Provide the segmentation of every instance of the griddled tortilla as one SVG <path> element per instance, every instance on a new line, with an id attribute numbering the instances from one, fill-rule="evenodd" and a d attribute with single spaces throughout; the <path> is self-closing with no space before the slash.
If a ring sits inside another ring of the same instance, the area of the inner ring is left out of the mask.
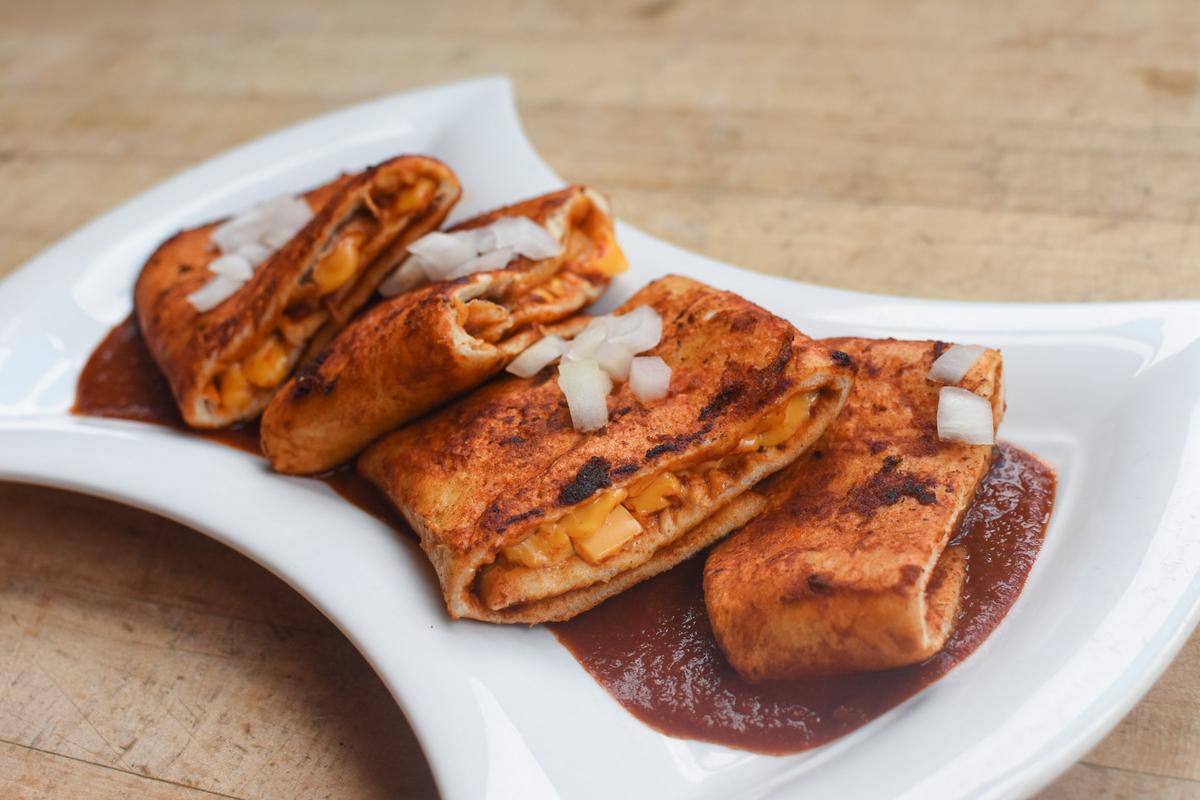
<path id="1" fill-rule="evenodd" d="M 886 669 L 919 662 L 941 650 L 954 624 L 966 563 L 962 547 L 947 545 L 991 461 L 992 447 L 940 442 L 936 423 L 939 386 L 925 377 L 944 344 L 925 341 L 839 339 L 827 343 L 848 355 L 858 368 L 857 381 L 844 410 L 810 453 L 760 487 L 770 510 L 718 546 L 707 559 L 704 578 L 705 601 L 716 638 L 733 666 L 750 681 Z M 1000 353 L 988 349 L 958 385 L 990 400 L 996 426 L 1004 413 Z"/>
<path id="2" fill-rule="evenodd" d="M 135 308 L 146 344 L 168 382 L 185 422 L 196 428 L 217 428 L 256 417 L 295 365 L 322 347 L 367 301 L 379 283 L 403 260 L 409 243 L 439 226 L 460 195 L 459 183 L 448 167 L 432 158 L 402 155 L 356 175 L 344 176 L 304 195 L 315 216 L 300 232 L 257 268 L 252 277 L 232 296 L 213 309 L 201 313 L 187 299 L 213 276 L 206 267 L 220 255 L 210 238 L 220 221 L 179 233 L 161 245 L 145 264 L 135 289 Z"/>
<path id="3" fill-rule="evenodd" d="M 574 431 L 553 366 L 528 379 L 507 375 L 437 413 L 397 431 L 368 449 L 358 460 L 359 471 L 384 491 L 417 531 L 440 580 L 450 615 L 496 622 L 532 623 L 567 619 L 698 552 L 762 510 L 762 499 L 746 489 L 793 460 L 812 444 L 841 409 L 853 380 L 853 369 L 839 361 L 832 348 L 810 340 L 785 321 L 735 295 L 680 277 L 667 277 L 647 286 L 616 311 L 621 314 L 645 303 L 663 317 L 663 340 L 652 352 L 673 368 L 669 396 L 646 404 L 636 400 L 627 384 L 619 384 L 609 398 L 609 424 L 591 434 Z M 637 532 L 613 546 L 607 535 L 626 530 L 632 518 Z"/>
<path id="4" fill-rule="evenodd" d="M 544 226 L 564 246 L 561 255 L 539 260 L 518 257 L 502 269 L 414 289 L 376 306 L 340 333 L 316 359 L 302 367 L 268 405 L 262 420 L 262 448 L 276 470 L 288 473 L 322 472 L 352 458 L 374 439 L 478 386 L 497 373 L 553 326 L 599 298 L 614 275 L 628 268 L 616 241 L 608 205 L 602 196 L 587 187 L 575 186 L 484 214 L 455 226 L 452 231 L 484 226 L 503 216 L 525 216 Z M 552 329 L 570 336 L 574 331 L 570 323 Z"/>

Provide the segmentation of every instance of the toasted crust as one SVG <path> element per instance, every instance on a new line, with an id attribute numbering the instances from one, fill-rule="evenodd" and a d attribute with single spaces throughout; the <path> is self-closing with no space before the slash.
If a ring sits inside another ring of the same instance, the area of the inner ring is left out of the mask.
<path id="1" fill-rule="evenodd" d="M 707 559 L 704 580 L 705 601 L 716 638 L 738 672 L 752 681 L 885 669 L 918 662 L 941 650 L 953 625 L 966 564 L 962 550 L 947 545 L 990 462 L 992 448 L 940 442 L 936 420 L 939 386 L 924 377 L 944 345 L 933 342 L 845 339 L 826 341 L 858 365 L 858 379 L 843 412 L 810 453 L 760 487 L 771 509 L 717 547 Z M 1003 416 L 1002 366 L 999 352 L 988 349 L 959 385 L 991 401 L 995 426 Z"/>
<path id="2" fill-rule="evenodd" d="M 277 393 L 262 417 L 262 448 L 276 470 L 292 474 L 322 472 L 350 459 L 376 438 L 482 384 L 556 324 L 597 299 L 607 287 L 616 268 L 624 269 L 625 261 L 616 244 L 608 205 L 598 193 L 579 185 L 472 218 L 454 229 L 483 226 L 502 216 L 528 216 L 565 241 L 584 236 L 588 245 L 575 254 L 536 261 L 519 257 L 503 269 L 416 289 L 379 304 L 341 332 L 317 358 L 305 366 Z M 469 305 L 478 300 L 503 306 L 511 320 L 508 328 L 482 331 L 468 328 Z M 546 297 L 533 292 L 553 281 L 557 291 Z"/>
<path id="3" fill-rule="evenodd" d="M 402 215 L 383 211 L 378 235 L 369 240 L 369 261 L 349 284 L 321 305 L 325 317 L 303 345 L 293 347 L 288 358 L 292 366 L 322 346 L 369 298 L 377 286 L 405 254 L 408 243 L 440 224 L 460 196 L 459 182 L 447 166 L 424 156 L 399 156 L 355 175 L 345 176 L 304 195 L 316 216 L 291 240 L 255 270 L 253 277 L 233 296 L 209 312 L 199 313 L 186 298 L 212 278 L 206 266 L 219 255 L 211 244 L 211 234 L 220 221 L 181 232 L 162 244 L 145 264 L 135 288 L 135 310 L 149 350 L 166 377 L 186 423 L 199 428 L 217 428 L 257 416 L 270 398 L 270 391 L 257 392 L 249 406 L 236 414 L 227 413 L 206 399 L 206 391 L 219 371 L 249 354 L 278 327 L 293 292 L 345 222 L 371 206 L 371 195 L 393 180 L 407 185 L 421 178 L 434 181 L 435 191 L 428 203 Z"/>
<path id="4" fill-rule="evenodd" d="M 853 369 L 837 361 L 829 347 L 811 342 L 787 322 L 736 296 L 678 276 L 653 282 L 628 301 L 619 312 L 647 303 L 657 309 L 664 319 L 664 340 L 653 352 L 673 367 L 671 394 L 663 400 L 643 405 L 621 384 L 609 399 L 610 423 L 593 434 L 574 431 L 553 367 L 529 379 L 503 377 L 459 402 L 380 441 L 359 457 L 359 471 L 384 491 L 414 527 L 440 578 L 450 615 L 499 622 L 534 622 L 567 618 L 696 552 L 759 510 L 758 500 L 739 497 L 754 481 L 786 465 L 816 439 L 840 409 L 853 380 Z M 564 586 L 557 595 L 493 611 L 483 605 L 473 589 L 478 570 L 495 560 L 500 549 L 521 540 L 546 519 L 553 519 L 602 489 L 727 454 L 751 424 L 797 391 L 823 391 L 808 433 L 754 461 L 754 469 L 735 479 L 736 490 L 711 498 L 699 516 L 681 514 L 663 523 L 672 527 L 659 548 L 630 560 L 625 550 L 598 566 L 594 584 Z M 728 523 L 700 530 L 705 517 L 711 518 L 724 504 L 730 504 Z"/>

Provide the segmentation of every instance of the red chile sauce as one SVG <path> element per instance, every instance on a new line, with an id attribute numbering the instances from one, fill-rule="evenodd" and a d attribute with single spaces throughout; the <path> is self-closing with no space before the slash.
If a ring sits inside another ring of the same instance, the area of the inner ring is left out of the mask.
<path id="1" fill-rule="evenodd" d="M 710 741 L 742 749 L 775 754 L 797 752 L 821 745 L 864 725 L 932 683 L 973 652 L 1000 622 L 1019 595 L 1041 545 L 1057 486 L 1053 471 L 1033 456 L 1003 443 L 954 538 L 968 550 L 967 574 L 955 629 L 943 651 L 921 664 L 885 672 L 753 685 L 741 679 L 723 656 L 711 632 L 700 584 L 705 559 L 700 556 L 613 598 L 570 621 L 548 626 L 584 667 L 625 708 L 648 725 L 672 736 Z"/>
<path id="2" fill-rule="evenodd" d="M 165 379 L 159 371 L 143 341 L 136 319 L 132 315 L 111 330 L 91 355 L 79 378 L 73 414 L 126 419 L 161 425 L 209 439 L 261 456 L 258 423 L 235 426 L 229 429 L 202 431 L 189 428 L 183 422 Z M 327 484 L 346 500 L 370 514 L 390 524 L 409 537 L 416 537 L 401 516 L 373 485 L 360 476 L 350 464 L 316 477 Z"/>
<path id="3" fill-rule="evenodd" d="M 920 691 L 974 651 L 1004 617 L 1019 594 L 1039 550 L 1055 494 L 1055 474 L 1032 455 L 1003 444 L 955 536 L 968 550 L 967 576 L 956 626 L 943 652 L 919 665 L 880 673 L 754 685 L 741 680 L 725 660 L 711 632 L 700 587 L 704 557 L 695 558 L 608 601 L 570 621 L 548 626 L 586 670 L 637 718 L 665 733 L 766 753 L 790 753 L 815 747 L 856 729 Z M 184 426 L 165 381 L 146 349 L 132 316 L 114 328 L 94 352 L 79 377 L 74 414 L 128 419 L 168 426 L 261 455 L 257 424 L 220 431 L 195 431 Z M 345 499 L 411 537 L 411 529 L 375 488 L 348 466 L 319 477 Z"/>

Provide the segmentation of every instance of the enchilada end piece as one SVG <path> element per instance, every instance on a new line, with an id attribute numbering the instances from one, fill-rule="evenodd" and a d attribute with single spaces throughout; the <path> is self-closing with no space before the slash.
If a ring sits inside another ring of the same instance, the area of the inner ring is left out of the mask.
<path id="1" fill-rule="evenodd" d="M 940 651 L 953 627 L 965 570 L 964 553 L 950 540 L 991 460 L 992 446 L 940 442 L 936 425 L 939 385 L 925 378 L 944 345 L 934 342 L 843 339 L 827 341 L 858 365 L 858 378 L 843 412 L 812 451 L 760 487 L 770 509 L 717 547 L 707 560 L 704 577 L 705 600 L 715 636 L 733 666 L 749 680 L 782 679 L 885 669 L 919 662 Z M 1000 353 L 987 349 L 958 385 L 988 400 L 996 427 L 1004 412 Z"/>
<path id="2" fill-rule="evenodd" d="M 359 471 L 382 489 L 413 525 L 439 577 L 450 615 L 496 622 L 534 623 L 568 618 L 698 552 L 763 509 L 762 497 L 747 491 L 754 483 L 786 465 L 812 444 L 839 411 L 853 381 L 853 368 L 841 362 L 830 347 L 810 341 L 785 321 L 739 297 L 684 278 L 668 277 L 650 284 L 617 310 L 618 315 L 647 304 L 663 317 L 663 338 L 651 352 L 673 368 L 668 396 L 643 403 L 623 383 L 608 397 L 608 424 L 591 434 L 575 431 L 552 366 L 527 379 L 508 375 L 441 411 L 397 431 L 368 449 L 359 459 Z"/>
<path id="3" fill-rule="evenodd" d="M 459 183 L 449 168 L 434 159 L 421 156 L 399 156 L 355 175 L 345 175 L 303 196 L 314 216 L 299 232 L 263 261 L 233 294 L 203 312 L 194 303 L 194 296 L 216 276 L 210 267 L 221 255 L 212 238 L 221 221 L 183 231 L 159 246 L 143 268 L 135 288 L 135 309 L 147 346 L 167 380 L 185 421 L 196 428 L 218 428 L 256 417 L 293 368 L 324 345 L 372 295 L 380 281 L 403 259 L 408 243 L 439 226 L 460 195 Z"/>
<path id="4" fill-rule="evenodd" d="M 262 448 L 277 471 L 295 474 L 322 472 L 350 459 L 373 440 L 490 379 L 544 333 L 573 334 L 578 325 L 561 322 L 600 297 L 614 275 L 625 270 L 627 264 L 616 241 L 608 202 L 591 188 L 574 186 L 475 217 L 451 228 L 451 232 L 478 228 L 505 217 L 525 216 L 542 226 L 562 246 L 559 254 L 538 260 L 518 256 L 503 268 L 409 290 L 376 306 L 340 333 L 316 359 L 302 367 L 269 404 L 262 419 Z"/>

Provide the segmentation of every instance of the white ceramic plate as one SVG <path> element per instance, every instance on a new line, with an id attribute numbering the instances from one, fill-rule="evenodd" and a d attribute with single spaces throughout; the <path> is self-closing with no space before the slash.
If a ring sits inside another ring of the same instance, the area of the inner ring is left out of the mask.
<path id="1" fill-rule="evenodd" d="M 266 137 L 193 168 L 96 220 L 37 257 L 0 285 L 0 476 L 113 498 L 186 523 L 245 553 L 283 577 L 340 626 L 376 669 L 413 723 L 446 800 L 488 797 L 746 797 L 795 796 L 943 798 L 1013 797 L 1032 793 L 1086 752 L 1146 691 L 1196 625 L 1200 602 L 1200 302 L 1064 305 L 968 304 L 870 296 L 790 282 L 715 263 L 623 226 L 619 235 L 633 266 L 601 304 L 608 308 L 653 277 L 676 271 L 737 292 L 788 318 L 810 335 L 924 336 L 1003 347 L 1010 409 L 1001 434 L 1053 462 L 1060 474 L 1059 496 L 1046 544 L 1019 602 L 992 637 L 969 659 L 926 691 L 862 729 L 829 745 L 795 757 L 768 757 L 660 735 L 622 710 L 545 630 L 448 621 L 430 570 L 416 548 L 315 481 L 272 476 L 261 461 L 230 448 L 149 425 L 69 416 L 77 374 L 96 343 L 130 310 L 133 278 L 156 243 L 178 230 L 403 152 L 433 153 L 456 169 L 468 193 L 455 218 L 562 185 L 521 134 L 507 80 L 488 78 L 373 101 Z"/>

